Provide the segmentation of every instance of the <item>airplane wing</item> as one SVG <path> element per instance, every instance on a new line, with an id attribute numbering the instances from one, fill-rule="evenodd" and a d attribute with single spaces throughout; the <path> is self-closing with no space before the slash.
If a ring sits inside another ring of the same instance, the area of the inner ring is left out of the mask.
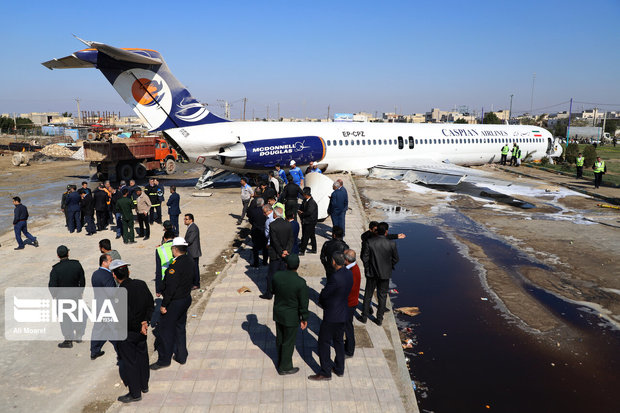
<path id="1" fill-rule="evenodd" d="M 440 161 L 429 159 L 410 159 L 405 162 L 399 161 L 392 163 L 378 165 L 370 169 L 369 176 L 376 178 L 402 180 L 414 183 L 419 182 L 429 185 L 457 185 L 468 176 L 472 175 L 481 176 L 487 175 L 487 172 L 472 169 L 465 167 L 453 164 L 448 161 Z"/>

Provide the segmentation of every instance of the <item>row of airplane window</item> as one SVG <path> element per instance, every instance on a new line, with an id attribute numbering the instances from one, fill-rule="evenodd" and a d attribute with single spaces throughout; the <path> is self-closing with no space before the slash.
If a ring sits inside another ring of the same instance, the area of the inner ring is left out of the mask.
<path id="1" fill-rule="evenodd" d="M 424 139 L 415 139 L 409 135 L 407 142 L 410 149 L 413 149 L 414 145 L 425 144 L 454 144 L 465 143 L 469 144 L 474 143 L 505 143 L 509 144 L 514 143 L 539 143 L 543 142 L 543 138 L 516 138 L 512 139 L 508 138 L 456 138 Z M 382 139 L 342 140 L 326 140 L 328 146 L 369 145 L 398 145 L 399 149 L 403 149 L 405 144 L 403 137 L 399 136 L 398 139 Z"/>

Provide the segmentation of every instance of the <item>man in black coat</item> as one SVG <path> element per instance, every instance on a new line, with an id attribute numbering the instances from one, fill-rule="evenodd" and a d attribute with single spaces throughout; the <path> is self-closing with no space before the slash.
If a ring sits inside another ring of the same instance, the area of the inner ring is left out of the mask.
<path id="1" fill-rule="evenodd" d="M 309 240 L 313 248 L 308 252 L 313 253 L 317 253 L 317 245 L 315 233 L 315 228 L 318 221 L 318 206 L 311 195 L 311 187 L 307 187 L 303 189 L 304 199 L 298 212 L 301 218 L 302 232 L 299 255 L 305 255 Z"/>
<path id="2" fill-rule="evenodd" d="M 105 230 L 108 224 L 109 214 L 109 205 L 108 203 L 110 199 L 107 193 L 103 184 L 99 184 L 98 188 L 94 191 L 93 195 L 94 204 L 94 208 L 96 212 L 97 223 L 97 230 L 100 231 Z"/>
<path id="3" fill-rule="evenodd" d="M 272 277 L 275 272 L 285 269 L 284 259 L 291 254 L 294 241 L 293 231 L 290 223 L 283 219 L 283 213 L 282 208 L 276 207 L 274 211 L 276 218 L 269 226 L 269 245 L 268 249 L 269 255 L 269 264 L 267 278 L 267 291 L 259 298 L 268 299 L 272 299 Z"/>
<path id="4" fill-rule="evenodd" d="M 170 365 L 174 354 L 174 360 L 181 364 L 185 364 L 188 354 L 186 343 L 186 331 L 187 311 L 192 302 L 191 293 L 194 275 L 194 264 L 192 258 L 187 254 L 188 244 L 183 237 L 175 237 L 172 243 L 172 253 L 175 258 L 168 267 L 163 278 L 162 300 L 160 309 L 161 317 L 159 322 L 157 335 L 159 339 L 158 352 L 158 361 L 150 366 L 153 371 Z"/>
<path id="5" fill-rule="evenodd" d="M 264 199 L 258 197 L 254 207 L 250 207 L 247 212 L 248 219 L 251 225 L 251 236 L 253 247 L 253 260 L 252 267 L 259 267 L 260 262 L 259 259 L 259 252 L 262 251 L 263 259 L 263 265 L 267 265 L 268 259 L 267 240 L 265 236 L 265 222 L 267 218 L 263 212 Z"/>
<path id="6" fill-rule="evenodd" d="M 187 247 L 188 255 L 194 260 L 194 272 L 193 285 L 192 289 L 196 289 L 200 288 L 200 280 L 199 259 L 202 255 L 201 250 L 199 227 L 194 223 L 194 218 L 193 214 L 185 214 L 184 221 L 187 226 L 187 229 L 184 238 L 188 244 L 188 249 Z"/>
<path id="7" fill-rule="evenodd" d="M 335 252 L 332 258 L 332 263 L 335 272 L 327 279 L 326 284 L 319 296 L 319 303 L 323 310 L 323 316 L 318 337 L 318 349 L 321 369 L 317 374 L 307 377 L 311 380 L 320 381 L 331 380 L 332 371 L 339 376 L 343 376 L 345 364 L 344 337 L 345 324 L 348 317 L 348 297 L 353 285 L 353 273 L 346 268 L 344 255 L 340 252 Z M 330 356 L 330 345 L 333 345 L 336 356 L 333 364 Z"/>
<path id="8" fill-rule="evenodd" d="M 334 226 L 332 229 L 332 239 L 324 243 L 320 255 L 320 260 L 324 267 L 327 278 L 335 271 L 332 262 L 332 257 L 335 252 L 339 252 L 341 253 L 350 248 L 343 240 L 344 232 L 342 228 L 338 226 Z"/>
<path id="9" fill-rule="evenodd" d="M 81 199 L 80 203 L 81 215 L 84 221 L 86 231 L 89 236 L 96 233 L 96 229 L 94 221 L 94 201 L 92 196 L 89 190 L 80 189 L 80 193 Z"/>
<path id="10" fill-rule="evenodd" d="M 366 272 L 366 284 L 364 294 L 364 304 L 362 314 L 360 321 L 365 323 L 369 314 L 372 298 L 375 288 L 377 289 L 378 308 L 377 310 L 376 323 L 381 326 L 386 308 L 387 293 L 389 288 L 389 281 L 394 267 L 399 260 L 398 252 L 395 242 L 387 239 L 386 237 L 388 226 L 386 223 L 380 223 L 377 228 L 377 235 L 368 239 L 367 246 L 363 253 L 362 258 Z"/>
<path id="11" fill-rule="evenodd" d="M 69 250 L 65 245 L 60 245 L 57 249 L 57 255 L 60 261 L 52 267 L 48 286 L 54 299 L 69 299 L 76 300 L 81 298 L 83 289 L 85 286 L 85 280 L 84 271 L 79 261 L 75 260 L 69 259 Z M 73 347 L 72 341 L 81 342 L 85 330 L 85 326 L 84 322 L 73 322 L 65 318 L 61 324 L 61 330 L 65 340 L 57 346 L 61 348 L 69 348 Z M 81 289 L 61 290 L 57 289 L 66 287 L 77 287 Z"/>
<path id="12" fill-rule="evenodd" d="M 284 186 L 279 199 L 285 206 L 285 211 L 292 211 L 296 220 L 297 217 L 297 213 L 299 205 L 298 200 L 299 197 L 304 197 L 304 194 L 300 186 L 293 182 L 293 178 L 289 174 L 288 179 L 288 184 Z"/>
<path id="13" fill-rule="evenodd" d="M 119 402 L 127 403 L 141 400 L 141 394 L 149 391 L 148 384 L 150 376 L 147 342 L 148 325 L 152 315 L 154 303 L 152 294 L 144 281 L 129 278 L 128 264 L 120 260 L 114 260 L 110 265 L 115 281 L 119 284 L 119 288 L 125 288 L 127 292 L 127 339 L 117 342 L 119 373 L 123 382 L 129 388 L 129 392 L 125 395 L 118 397 Z"/>
<path id="14" fill-rule="evenodd" d="M 368 240 L 373 237 L 377 235 L 377 228 L 379 224 L 377 221 L 370 221 L 369 225 L 369 229 L 363 233 L 362 232 L 361 239 L 361 245 L 360 258 L 364 254 L 368 244 Z M 389 240 L 403 239 L 407 236 L 403 233 L 393 234 L 387 233 L 385 237 Z M 364 268 L 365 274 L 367 274 L 367 268 Z M 387 225 L 387 223 L 383 223 Z"/>

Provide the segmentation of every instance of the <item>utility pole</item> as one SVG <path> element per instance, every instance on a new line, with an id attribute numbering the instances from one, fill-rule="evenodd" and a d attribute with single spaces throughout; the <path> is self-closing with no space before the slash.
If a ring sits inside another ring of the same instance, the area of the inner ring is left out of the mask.
<path id="1" fill-rule="evenodd" d="M 596 125 L 597 112 L 597 108 L 595 107 L 593 110 L 593 122 L 592 126 L 595 127 Z"/>
<path id="2" fill-rule="evenodd" d="M 512 108 L 513 94 L 511 94 L 510 97 L 510 106 L 508 120 L 509 125 L 510 123 L 512 111 Z"/>
<path id="3" fill-rule="evenodd" d="M 246 119 L 246 108 L 247 98 L 244 98 L 243 101 L 243 121 L 247 120 Z"/>
<path id="4" fill-rule="evenodd" d="M 604 113 L 604 117 L 602 126 L 601 137 L 601 141 L 603 138 L 605 133 L 606 119 L 606 112 L 607 114 L 606 110 Z"/>
<path id="5" fill-rule="evenodd" d="M 328 105 L 327 116 L 327 121 L 329 121 L 330 117 L 330 105 Z"/>
<path id="6" fill-rule="evenodd" d="M 277 106 L 277 121 L 280 121 L 280 104 L 278 101 Z"/>
<path id="7" fill-rule="evenodd" d="M 228 101 L 225 101 L 225 114 L 227 119 L 230 119 L 230 106 Z"/>
<path id="8" fill-rule="evenodd" d="M 252 119 L 254 122 L 255 118 L 255 112 L 253 107 L 252 112 Z"/>
<path id="9" fill-rule="evenodd" d="M 570 128 L 572 109 L 572 104 L 573 100 L 571 97 L 570 102 L 568 118 L 568 122 L 566 136 L 566 145 L 568 145 L 569 139 Z"/>
<path id="10" fill-rule="evenodd" d="M 269 119 L 269 105 L 267 105 L 267 109 L 266 107 L 267 112 L 266 117 L 268 121 Z"/>
<path id="11" fill-rule="evenodd" d="M 535 85 L 536 73 L 533 74 L 532 82 L 531 99 L 530 112 L 530 116 L 533 116 L 533 103 L 534 89 Z"/>
<path id="12" fill-rule="evenodd" d="M 481 124 L 484 124 L 484 108 L 482 107 L 481 122 Z"/>
<path id="13" fill-rule="evenodd" d="M 81 99 L 77 98 L 74 100 L 77 102 L 78 120 L 78 125 L 82 124 L 81 123 L 81 119 L 80 104 L 80 100 Z"/>

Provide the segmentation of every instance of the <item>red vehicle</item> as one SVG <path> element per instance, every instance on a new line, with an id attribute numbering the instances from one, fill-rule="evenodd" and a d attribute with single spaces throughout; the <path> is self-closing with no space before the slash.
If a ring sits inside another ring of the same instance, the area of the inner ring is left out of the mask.
<path id="1" fill-rule="evenodd" d="M 135 179 L 143 179 L 150 173 L 157 171 L 164 171 L 168 174 L 172 174 L 176 171 L 177 151 L 171 147 L 165 139 L 158 137 L 148 137 L 129 138 L 114 142 L 88 141 L 84 143 L 84 160 L 90 163 L 91 176 L 99 180 L 108 179 L 112 181 Z"/>

